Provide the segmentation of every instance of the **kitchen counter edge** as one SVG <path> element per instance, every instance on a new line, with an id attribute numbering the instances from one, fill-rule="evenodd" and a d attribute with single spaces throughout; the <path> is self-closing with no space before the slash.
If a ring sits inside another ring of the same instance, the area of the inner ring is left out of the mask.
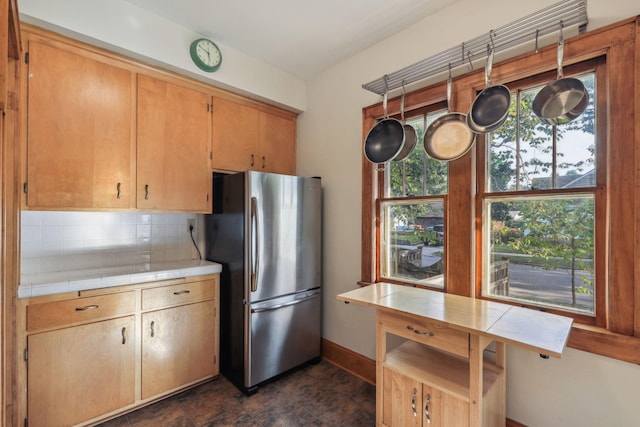
<path id="1" fill-rule="evenodd" d="M 22 276 L 18 289 L 18 298 L 26 298 L 70 292 L 81 291 L 150 282 L 180 278 L 213 274 L 217 274 L 222 271 L 222 267 L 219 263 L 201 260 L 187 260 L 181 261 L 168 262 L 99 269 L 65 271 L 49 273 L 26 274 Z"/>

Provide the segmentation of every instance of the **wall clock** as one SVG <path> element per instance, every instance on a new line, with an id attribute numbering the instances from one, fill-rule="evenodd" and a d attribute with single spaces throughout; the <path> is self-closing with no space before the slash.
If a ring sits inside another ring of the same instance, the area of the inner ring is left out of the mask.
<path id="1" fill-rule="evenodd" d="M 214 72 L 219 68 L 222 62 L 222 55 L 220 50 L 214 42 L 205 38 L 200 38 L 193 41 L 190 46 L 190 54 L 193 61 L 201 70 L 208 72 Z"/>

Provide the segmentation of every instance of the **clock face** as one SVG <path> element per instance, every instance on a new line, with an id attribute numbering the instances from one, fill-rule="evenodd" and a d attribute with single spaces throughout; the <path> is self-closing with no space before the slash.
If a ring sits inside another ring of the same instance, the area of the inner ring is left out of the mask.
<path id="1" fill-rule="evenodd" d="M 208 72 L 212 72 L 218 69 L 222 61 L 222 53 L 213 41 L 206 39 L 198 39 L 191 43 L 190 52 L 192 59 L 197 66 L 203 70 Z"/>

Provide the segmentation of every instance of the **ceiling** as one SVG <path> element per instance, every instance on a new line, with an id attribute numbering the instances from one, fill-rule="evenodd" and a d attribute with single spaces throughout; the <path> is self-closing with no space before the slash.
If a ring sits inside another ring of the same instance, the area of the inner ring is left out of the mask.
<path id="1" fill-rule="evenodd" d="M 351 56 L 421 20 L 458 0 L 326 0 L 319 1 L 287 0 L 126 0 L 131 3 L 163 17 L 190 30 L 306 80 Z"/>

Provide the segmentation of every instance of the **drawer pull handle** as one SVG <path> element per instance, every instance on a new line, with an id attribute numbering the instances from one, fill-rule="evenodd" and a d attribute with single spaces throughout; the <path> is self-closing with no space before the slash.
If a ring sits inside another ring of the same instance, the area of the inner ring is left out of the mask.
<path id="1" fill-rule="evenodd" d="M 412 331 L 417 334 L 422 335 L 426 335 L 430 337 L 434 336 L 434 333 L 429 331 L 424 331 L 416 329 L 412 326 L 410 325 L 408 325 L 406 326 L 407 330 Z"/>
<path id="2" fill-rule="evenodd" d="M 180 290 L 182 291 L 177 291 L 172 294 L 176 295 L 188 294 L 191 292 L 188 290 Z"/>
<path id="3" fill-rule="evenodd" d="M 426 420 L 429 425 L 431 423 L 430 408 L 431 402 L 431 398 L 430 394 L 427 394 L 426 398 L 425 413 Z"/>
<path id="4" fill-rule="evenodd" d="M 153 320 L 150 325 L 151 333 L 151 337 L 154 337 L 155 333 L 155 327 L 154 329 L 155 323 Z"/>
<path id="5" fill-rule="evenodd" d="M 126 327 L 122 327 L 121 333 L 122 335 L 122 343 L 123 345 L 126 344 L 126 334 L 125 336 L 126 331 Z"/>
<path id="6" fill-rule="evenodd" d="M 117 184 L 117 199 L 120 199 L 121 197 L 121 184 L 119 181 Z"/>
<path id="7" fill-rule="evenodd" d="M 414 418 L 415 417 L 417 416 L 416 405 L 417 393 L 417 389 L 415 388 L 414 387 L 413 392 L 411 405 L 412 409 Z"/>
<path id="8" fill-rule="evenodd" d="M 149 200 L 149 185 L 147 184 L 146 183 L 144 188 L 145 190 L 145 194 L 144 198 L 145 200 Z"/>
<path id="9" fill-rule="evenodd" d="M 97 305 L 87 305 L 89 306 L 80 307 L 76 307 L 75 310 L 76 311 L 85 311 L 99 308 L 99 306 Z"/>

